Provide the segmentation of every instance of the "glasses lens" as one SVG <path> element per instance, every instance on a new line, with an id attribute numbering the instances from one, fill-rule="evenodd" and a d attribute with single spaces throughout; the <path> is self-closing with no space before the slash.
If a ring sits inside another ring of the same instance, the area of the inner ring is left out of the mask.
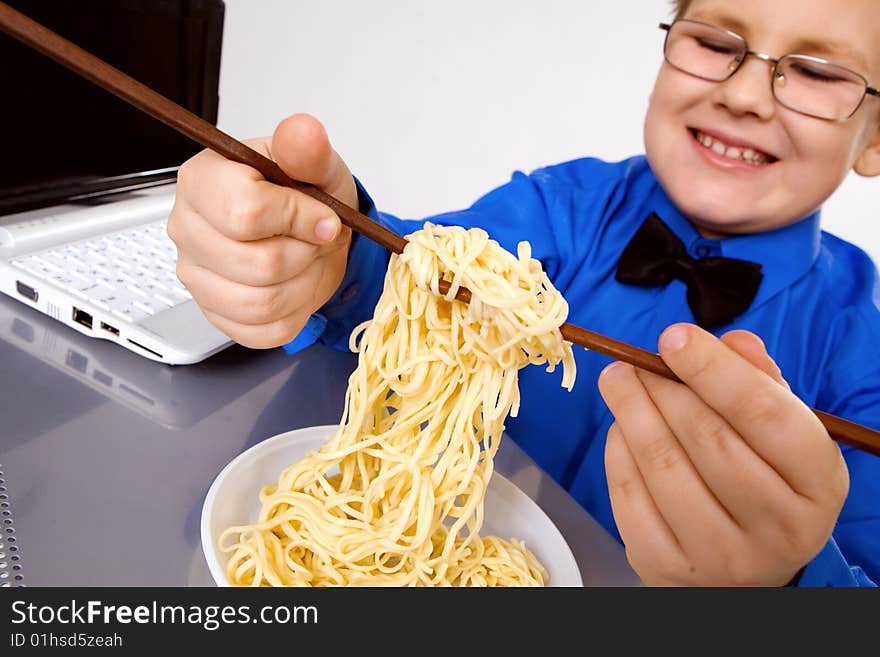
<path id="1" fill-rule="evenodd" d="M 745 42 L 741 37 L 720 28 L 692 21 L 682 20 L 674 22 L 667 34 L 664 56 L 671 65 L 690 74 L 707 80 L 720 81 L 727 79 L 735 71 L 747 50 Z"/>
<path id="2" fill-rule="evenodd" d="M 866 88 L 865 80 L 852 71 L 834 64 L 803 56 L 791 55 L 781 59 L 777 67 L 777 75 L 774 81 L 774 91 L 779 102 L 793 110 L 821 118 L 836 120 L 847 118 L 858 108 L 865 94 Z"/>

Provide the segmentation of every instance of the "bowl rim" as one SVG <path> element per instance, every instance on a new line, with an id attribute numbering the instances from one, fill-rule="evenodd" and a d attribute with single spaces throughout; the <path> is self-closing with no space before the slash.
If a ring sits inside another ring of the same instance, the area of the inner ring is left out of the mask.
<path id="1" fill-rule="evenodd" d="M 227 463 L 215 477 L 205 496 L 201 509 L 200 530 L 203 557 L 206 562 L 211 575 L 216 585 L 222 587 L 233 587 L 227 579 L 221 563 L 221 554 L 211 537 L 210 512 L 219 490 L 231 471 L 257 450 L 265 450 L 277 443 L 289 440 L 293 434 L 299 434 L 307 431 L 314 432 L 328 432 L 328 437 L 338 429 L 338 425 L 331 424 L 300 427 L 277 434 L 258 442 L 239 453 Z M 558 586 L 584 586 L 579 565 L 568 542 L 557 525 L 540 505 L 508 478 L 496 470 L 492 474 L 489 486 L 496 480 L 496 487 L 507 488 L 517 496 L 525 499 L 538 510 L 555 533 L 555 537 L 565 548 L 565 556 L 577 581 L 570 584 Z M 505 439 L 510 440 L 509 436 L 505 435 Z"/>

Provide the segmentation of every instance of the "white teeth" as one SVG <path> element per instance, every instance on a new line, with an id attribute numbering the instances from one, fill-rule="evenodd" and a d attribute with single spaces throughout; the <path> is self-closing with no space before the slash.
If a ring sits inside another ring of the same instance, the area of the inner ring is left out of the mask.
<path id="1" fill-rule="evenodd" d="M 745 161 L 754 164 L 765 164 L 769 162 L 768 156 L 753 149 L 749 148 L 742 149 L 741 147 L 729 146 L 719 140 L 700 132 L 696 132 L 696 138 L 703 146 L 710 149 L 717 154 L 730 159 Z"/>

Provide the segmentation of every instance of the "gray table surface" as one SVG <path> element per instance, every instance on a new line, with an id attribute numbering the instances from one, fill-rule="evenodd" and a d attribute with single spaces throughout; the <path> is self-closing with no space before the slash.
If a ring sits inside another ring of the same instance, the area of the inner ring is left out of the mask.
<path id="1" fill-rule="evenodd" d="M 316 345 L 294 356 L 281 349 L 256 351 L 234 346 L 196 365 L 174 367 L 148 361 L 115 345 L 84 336 L 6 297 L 0 297 L 0 490 L 3 517 L 0 529 L 0 585 L 40 586 L 214 586 L 200 545 L 200 514 L 206 492 L 221 469 L 240 452 L 273 435 L 301 427 L 339 423 L 348 375 L 355 365 L 355 355 Z M 637 586 L 641 584 L 626 560 L 623 548 L 511 440 L 504 440 L 496 457 L 495 468 L 535 500 L 555 523 L 573 550 L 586 586 Z"/>

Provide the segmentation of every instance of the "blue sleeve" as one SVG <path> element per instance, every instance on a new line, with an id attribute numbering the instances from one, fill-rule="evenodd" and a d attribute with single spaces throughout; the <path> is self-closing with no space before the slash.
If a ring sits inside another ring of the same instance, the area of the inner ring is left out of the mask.
<path id="1" fill-rule="evenodd" d="M 850 565 L 841 552 L 835 540 L 831 538 L 820 552 L 803 570 L 797 583 L 798 587 L 872 587 L 876 586 L 861 567 Z"/>

